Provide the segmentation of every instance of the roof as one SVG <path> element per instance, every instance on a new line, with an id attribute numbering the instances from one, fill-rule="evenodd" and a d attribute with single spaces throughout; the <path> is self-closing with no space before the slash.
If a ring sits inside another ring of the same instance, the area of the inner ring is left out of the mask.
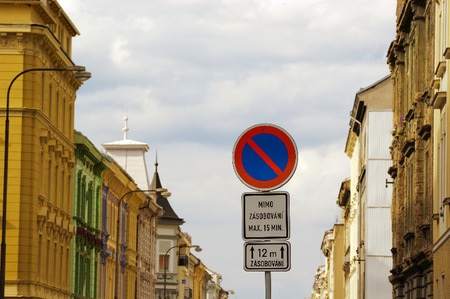
<path id="1" fill-rule="evenodd" d="M 158 168 L 158 163 L 156 160 L 155 165 L 155 172 L 152 181 L 150 185 L 150 189 L 155 191 L 157 197 L 156 200 L 158 205 L 161 206 L 164 211 L 164 214 L 158 221 L 177 225 L 176 224 L 180 225 L 184 223 L 184 220 L 177 215 L 171 206 L 166 196 L 162 194 L 168 191 L 162 187 L 162 186 L 157 168 Z"/>
<path id="2" fill-rule="evenodd" d="M 127 149 L 138 148 L 142 148 L 146 150 L 144 151 L 148 151 L 149 148 L 147 144 L 145 143 L 127 139 L 125 140 L 120 140 L 108 143 L 105 143 L 101 145 L 106 149 L 111 149 L 115 148 L 116 149 L 126 146 Z"/>

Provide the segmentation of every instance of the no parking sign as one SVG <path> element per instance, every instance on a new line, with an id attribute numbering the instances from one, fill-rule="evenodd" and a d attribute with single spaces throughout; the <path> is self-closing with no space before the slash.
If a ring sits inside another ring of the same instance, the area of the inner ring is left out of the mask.
<path id="1" fill-rule="evenodd" d="M 238 177 L 247 187 L 260 191 L 268 191 L 276 189 L 287 183 L 295 172 L 297 165 L 297 147 L 292 137 L 283 129 L 272 124 L 259 124 L 249 128 L 242 133 L 235 143 L 233 151 L 233 166 Z"/>

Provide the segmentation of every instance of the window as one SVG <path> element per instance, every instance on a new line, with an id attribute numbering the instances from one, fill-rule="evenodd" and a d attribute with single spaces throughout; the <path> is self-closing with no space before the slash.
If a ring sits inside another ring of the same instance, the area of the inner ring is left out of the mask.
<path id="1" fill-rule="evenodd" d="M 407 222 L 407 230 L 410 231 L 414 231 L 413 227 L 414 225 L 414 162 L 413 164 L 414 159 L 414 155 L 413 153 L 410 157 L 409 162 L 407 166 L 407 178 L 406 176 L 407 182 L 406 180 L 407 186 L 407 197 L 406 210 L 407 216 L 406 214 Z"/>
<path id="2" fill-rule="evenodd" d="M 42 269 L 41 271 L 42 265 L 42 260 L 41 262 L 42 256 L 42 233 L 39 233 L 38 242 L 38 259 L 37 276 L 39 281 L 41 277 L 41 275 Z"/>
<path id="3" fill-rule="evenodd" d="M 41 74 L 41 107 L 42 113 L 44 113 L 44 109 L 45 95 L 45 79 L 44 70 Z"/>
<path id="4" fill-rule="evenodd" d="M 437 192 L 436 205 L 440 209 L 437 211 L 442 217 L 439 222 L 439 228 L 438 230 L 439 236 L 443 234 L 445 230 L 445 224 L 446 216 L 443 209 L 443 202 L 447 195 L 447 139 L 446 134 L 447 124 L 446 107 L 445 103 L 440 111 L 439 129 L 437 137 L 438 141 L 437 148 L 437 185 Z"/>
<path id="5" fill-rule="evenodd" d="M 441 202 L 446 196 L 446 168 L 447 164 L 446 157 L 447 148 L 446 129 L 447 124 L 446 109 L 446 105 L 441 109 L 440 128 L 440 132 L 438 150 L 439 160 L 438 167 L 439 181 L 438 192 L 438 196 Z"/>
<path id="6" fill-rule="evenodd" d="M 447 0 L 443 0 L 441 4 L 439 17 L 440 33 L 440 49 L 439 49 L 441 52 L 439 56 L 444 55 L 447 45 L 447 29 L 448 17 L 447 8 L 448 10 Z"/>
<path id="7" fill-rule="evenodd" d="M 63 100 L 63 104 L 62 119 L 62 132 L 64 136 L 66 133 L 66 99 L 64 96 Z"/>
<path id="8" fill-rule="evenodd" d="M 63 285 L 63 273 L 67 272 L 66 271 L 65 268 L 66 264 L 63 261 L 64 253 L 64 249 L 63 245 L 60 245 L 60 255 L 59 268 L 61 272 L 60 273 L 59 278 L 58 276 L 59 282 L 59 286 L 62 287 Z"/>
<path id="9" fill-rule="evenodd" d="M 80 218 L 83 218 L 81 219 L 85 220 L 86 204 L 86 184 L 85 177 L 82 178 L 81 188 L 81 192 L 80 211 Z"/>
<path id="10" fill-rule="evenodd" d="M 437 277 L 435 280 L 435 289 L 436 299 L 439 299 L 439 281 Z"/>
<path id="11" fill-rule="evenodd" d="M 62 204 L 61 206 L 63 210 L 65 210 L 65 206 L 66 202 L 65 197 L 65 186 L 66 182 L 65 177 L 65 170 L 64 165 L 62 169 L 61 184 L 61 196 Z"/>
<path id="12" fill-rule="evenodd" d="M 424 193 L 424 214 L 427 215 L 429 206 L 428 200 L 429 186 L 428 188 L 429 173 L 428 175 L 429 169 L 429 164 L 428 166 L 429 160 L 429 153 L 427 150 L 425 154 L 425 159 L 424 164 L 425 162 L 424 169 Z"/>
<path id="13" fill-rule="evenodd" d="M 55 198 L 54 199 L 55 205 L 59 206 L 58 199 L 58 183 L 59 167 L 57 160 L 56 163 L 54 175 L 54 194 Z"/>
<path id="14" fill-rule="evenodd" d="M 87 198 L 87 202 L 86 207 L 87 211 L 86 213 L 87 217 L 86 222 L 89 224 L 87 225 L 93 226 L 93 218 L 92 220 L 93 215 L 92 196 L 93 191 L 92 190 L 92 182 L 90 182 L 88 187 Z"/>
<path id="15" fill-rule="evenodd" d="M 56 127 L 59 128 L 59 118 L 60 108 L 59 104 L 60 106 L 59 99 L 59 90 L 57 90 L 56 95 Z"/>
<path id="16" fill-rule="evenodd" d="M 40 195 L 43 195 L 44 191 L 43 188 L 44 190 L 44 150 L 42 146 L 40 154 L 40 162 L 39 160 L 40 166 L 40 173 L 41 179 L 39 180 L 40 182 Z"/>
<path id="17" fill-rule="evenodd" d="M 73 105 L 69 105 L 69 135 L 73 135 L 72 120 L 72 114 L 73 116 L 72 109 L 73 111 L 72 106 Z"/>
<path id="18" fill-rule="evenodd" d="M 50 121 L 52 118 L 52 99 L 53 87 L 51 83 L 50 82 L 49 89 L 49 107 L 48 114 Z"/>
<path id="19" fill-rule="evenodd" d="M 51 272 L 50 269 L 50 241 L 51 240 L 47 239 L 46 257 L 45 268 L 46 268 L 45 272 L 46 276 L 46 282 L 49 283 L 49 273 Z"/>
<path id="20" fill-rule="evenodd" d="M 53 262 L 53 279 L 52 277 L 53 286 L 56 286 L 57 268 L 57 253 L 58 249 L 57 242 L 55 239 L 54 243 Z"/>
<path id="21" fill-rule="evenodd" d="M 48 156 L 49 154 L 48 169 L 48 176 L 47 189 L 47 193 L 48 199 L 51 203 L 52 198 L 51 195 L 51 188 L 52 184 L 51 180 L 52 176 L 52 163 L 51 154 L 49 151 Z"/>
<path id="22" fill-rule="evenodd" d="M 168 270 L 169 262 L 169 255 L 161 254 L 159 256 L 159 270 Z"/>

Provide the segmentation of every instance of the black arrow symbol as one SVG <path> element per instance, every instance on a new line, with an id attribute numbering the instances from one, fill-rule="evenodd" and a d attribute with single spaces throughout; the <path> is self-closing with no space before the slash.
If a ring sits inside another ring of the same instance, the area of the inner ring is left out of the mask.
<path id="1" fill-rule="evenodd" d="M 251 259 L 253 259 L 254 249 L 252 246 L 250 250 L 251 254 Z"/>
<path id="2" fill-rule="evenodd" d="M 281 257 L 283 260 L 284 256 L 284 250 L 285 250 L 283 246 L 282 246 L 280 250 L 281 250 Z"/>

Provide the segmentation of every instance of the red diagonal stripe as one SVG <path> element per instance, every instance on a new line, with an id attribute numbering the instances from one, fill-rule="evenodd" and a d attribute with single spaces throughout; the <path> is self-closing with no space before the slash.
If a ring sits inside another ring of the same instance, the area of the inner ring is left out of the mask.
<path id="1" fill-rule="evenodd" d="M 247 143 L 248 143 L 251 148 L 260 156 L 275 173 L 279 176 L 284 172 L 270 159 L 270 157 L 251 139 L 249 139 Z"/>

